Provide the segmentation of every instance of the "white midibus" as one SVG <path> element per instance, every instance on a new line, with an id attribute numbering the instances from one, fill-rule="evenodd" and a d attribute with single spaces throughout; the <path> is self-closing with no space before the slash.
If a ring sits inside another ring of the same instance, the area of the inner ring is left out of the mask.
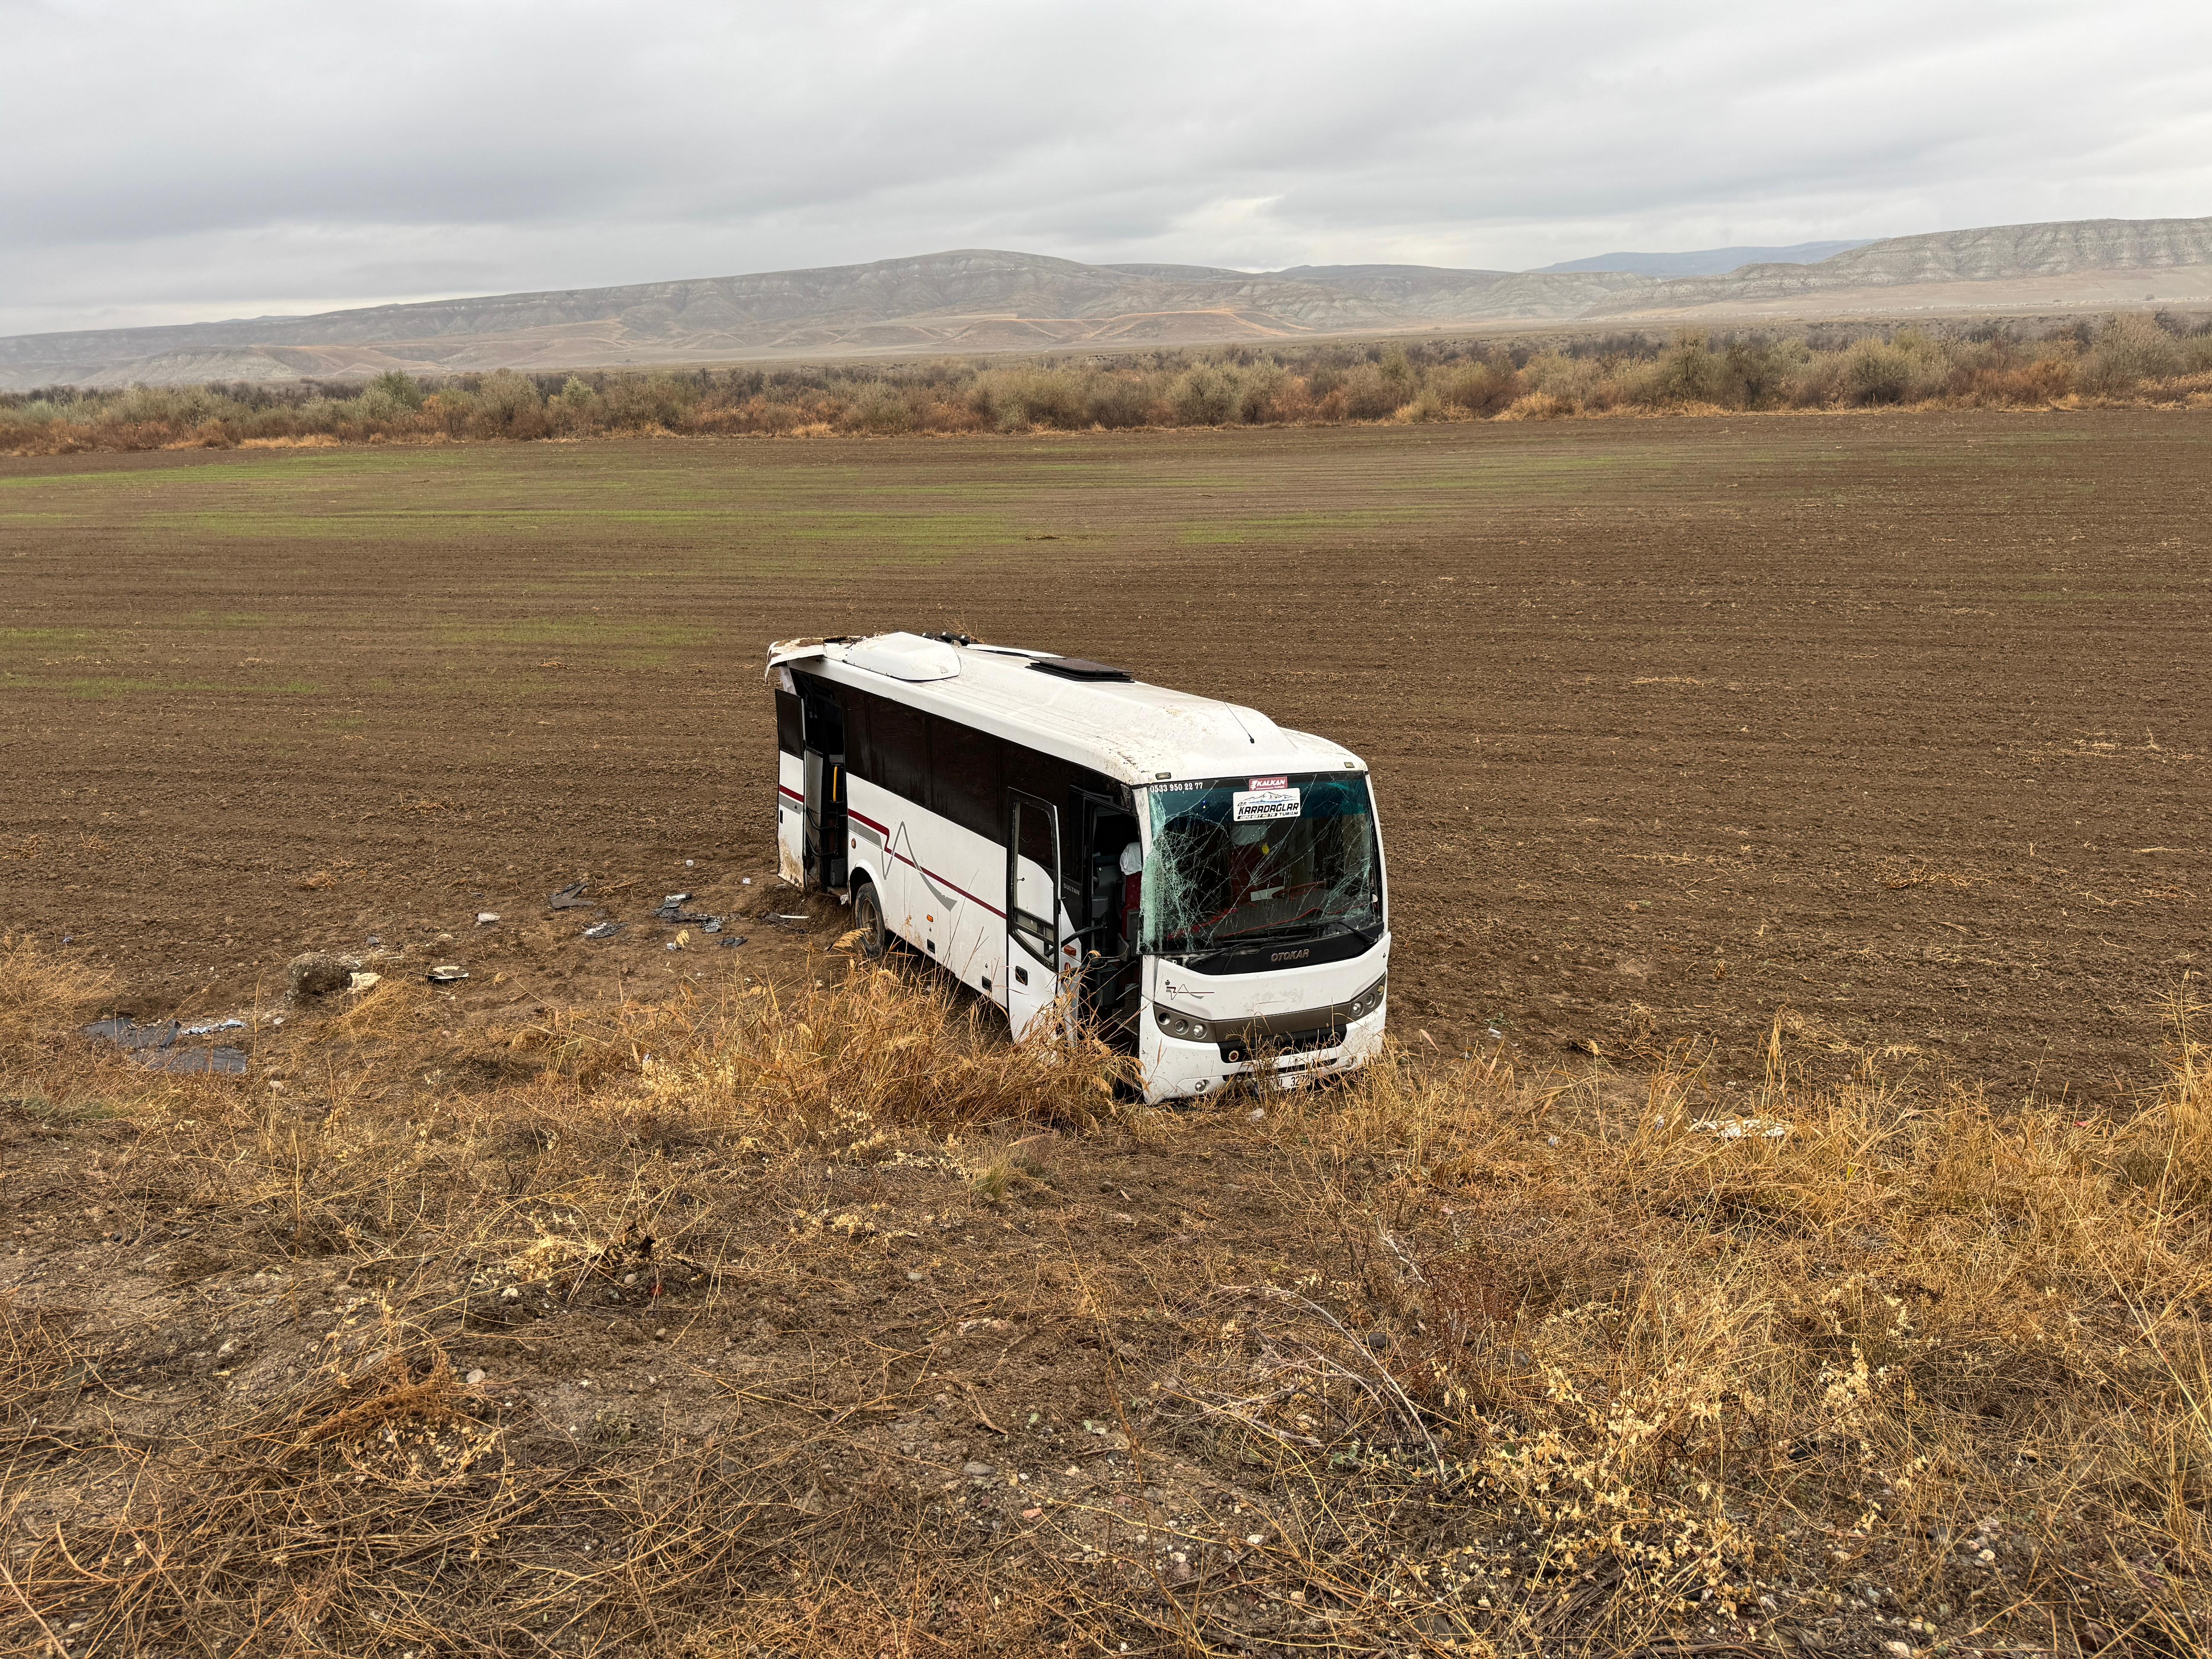
<path id="1" fill-rule="evenodd" d="M 778 845 L 782 878 L 848 902 L 871 954 L 897 937 L 1004 1009 L 1017 1040 L 1058 1018 L 1082 1022 L 1138 1062 L 1147 1101 L 1200 1096 L 1257 1068 L 1281 1085 L 1358 1066 L 1382 1038 L 1389 938 L 1382 851 L 1364 762 L 1333 742 L 1279 727 L 1254 709 L 1159 688 L 1088 660 L 980 643 L 963 636 L 896 632 L 871 637 L 779 642 L 769 654 L 779 738 Z"/>

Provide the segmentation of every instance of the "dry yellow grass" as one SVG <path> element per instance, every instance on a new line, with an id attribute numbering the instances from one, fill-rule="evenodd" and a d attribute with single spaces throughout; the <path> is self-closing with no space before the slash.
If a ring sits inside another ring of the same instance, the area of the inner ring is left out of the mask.
<path id="1" fill-rule="evenodd" d="M 793 988 L 709 988 L 598 1019 L 567 1015 L 493 1040 L 441 1038 L 428 998 L 392 982 L 261 1045 L 253 1080 L 168 1077 L 57 1037 L 98 990 L 15 946 L 0 962 L 10 1183 L 27 1194 L 62 1168 L 100 1198 L 111 1234 L 186 1217 L 168 1272 L 195 1297 L 264 1276 L 307 1311 L 264 1388 L 204 1382 L 156 1426 L 120 1381 L 130 1327 L 92 1316 L 93 1285 L 62 1280 L 74 1199 L 52 1199 L 35 1242 L 54 1273 L 0 1302 L 0 1651 L 240 1653 L 1223 1651 L 1492 1652 L 2201 1651 L 2212 1472 L 2212 1113 L 2200 1008 L 2183 988 L 2165 1090 L 2124 1127 L 2081 1125 L 2041 1105 L 1799 1084 L 1777 1042 L 1765 1087 L 1724 1103 L 1688 1062 L 1546 1080 L 1400 1055 L 1337 1090 L 1237 1097 L 1180 1116 L 1118 1106 L 1103 1049 L 1012 1049 L 933 984 L 842 967 Z M 1102 1404 L 1060 1438 L 957 1346 L 972 1325 L 1024 1333 Z M 641 1365 L 688 1368 L 714 1426 L 611 1393 L 586 1423 L 526 1399 L 623 1363 L 605 1331 L 630 1320 Z M 992 1508 L 1002 1476 L 915 1479 L 888 1425 L 947 1423 L 1032 1483 Z M 965 1274 L 921 1362 L 886 1297 Z M 771 1386 L 744 1346 L 775 1307 L 805 1348 Z M 452 1353 L 489 1346 L 526 1372 L 471 1383 Z M 1122 1206 L 1186 1218 L 1147 1256 Z"/>

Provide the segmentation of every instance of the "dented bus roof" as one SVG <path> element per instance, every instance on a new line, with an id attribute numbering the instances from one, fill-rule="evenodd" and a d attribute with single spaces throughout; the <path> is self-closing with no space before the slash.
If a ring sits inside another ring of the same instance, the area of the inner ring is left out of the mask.
<path id="1" fill-rule="evenodd" d="M 1045 653 L 895 632 L 860 639 L 799 639 L 771 645 L 767 675 L 779 684 L 778 669 L 794 667 L 943 715 L 1071 761 L 1128 785 L 1214 778 L 1255 773 L 1368 769 L 1352 752 L 1327 739 L 1280 727 L 1257 710 L 1137 681 L 1101 665 Z"/>

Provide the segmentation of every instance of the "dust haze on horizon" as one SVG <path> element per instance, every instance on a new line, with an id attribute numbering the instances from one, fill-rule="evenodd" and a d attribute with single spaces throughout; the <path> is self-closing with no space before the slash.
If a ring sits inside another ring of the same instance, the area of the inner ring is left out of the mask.
<path id="1" fill-rule="evenodd" d="M 304 313 L 392 301 L 604 285 L 842 264 L 960 246 L 1010 247 L 1094 263 L 1154 261 L 1270 270 L 1305 264 L 1401 262 L 1521 270 L 1614 250 L 1773 246 L 2045 220 L 2201 216 L 2212 209 L 2212 11 L 2172 0 L 2014 4 L 1632 5 L 1119 3 L 1078 8 L 983 0 L 784 8 L 750 4 L 338 4 L 308 13 L 270 3 L 0 1 L 15 161 L 0 183 L 0 334 Z"/>

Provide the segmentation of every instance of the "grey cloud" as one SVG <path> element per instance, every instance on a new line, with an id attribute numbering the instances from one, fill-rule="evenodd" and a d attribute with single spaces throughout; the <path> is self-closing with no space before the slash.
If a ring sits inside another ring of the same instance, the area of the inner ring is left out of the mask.
<path id="1" fill-rule="evenodd" d="M 1084 258 L 1249 264 L 1395 259 L 1516 269 L 1617 246 L 1687 246 L 1878 234 L 2039 218 L 2212 211 L 2212 13 L 2178 0 L 1820 4 L 1041 4 L 988 0 L 914 4 L 522 3 L 0 3 L 0 70 L 8 88 L 12 166 L 0 176 L 0 331 L 239 314 L 442 293 L 576 286 L 856 260 L 986 244 Z"/>

